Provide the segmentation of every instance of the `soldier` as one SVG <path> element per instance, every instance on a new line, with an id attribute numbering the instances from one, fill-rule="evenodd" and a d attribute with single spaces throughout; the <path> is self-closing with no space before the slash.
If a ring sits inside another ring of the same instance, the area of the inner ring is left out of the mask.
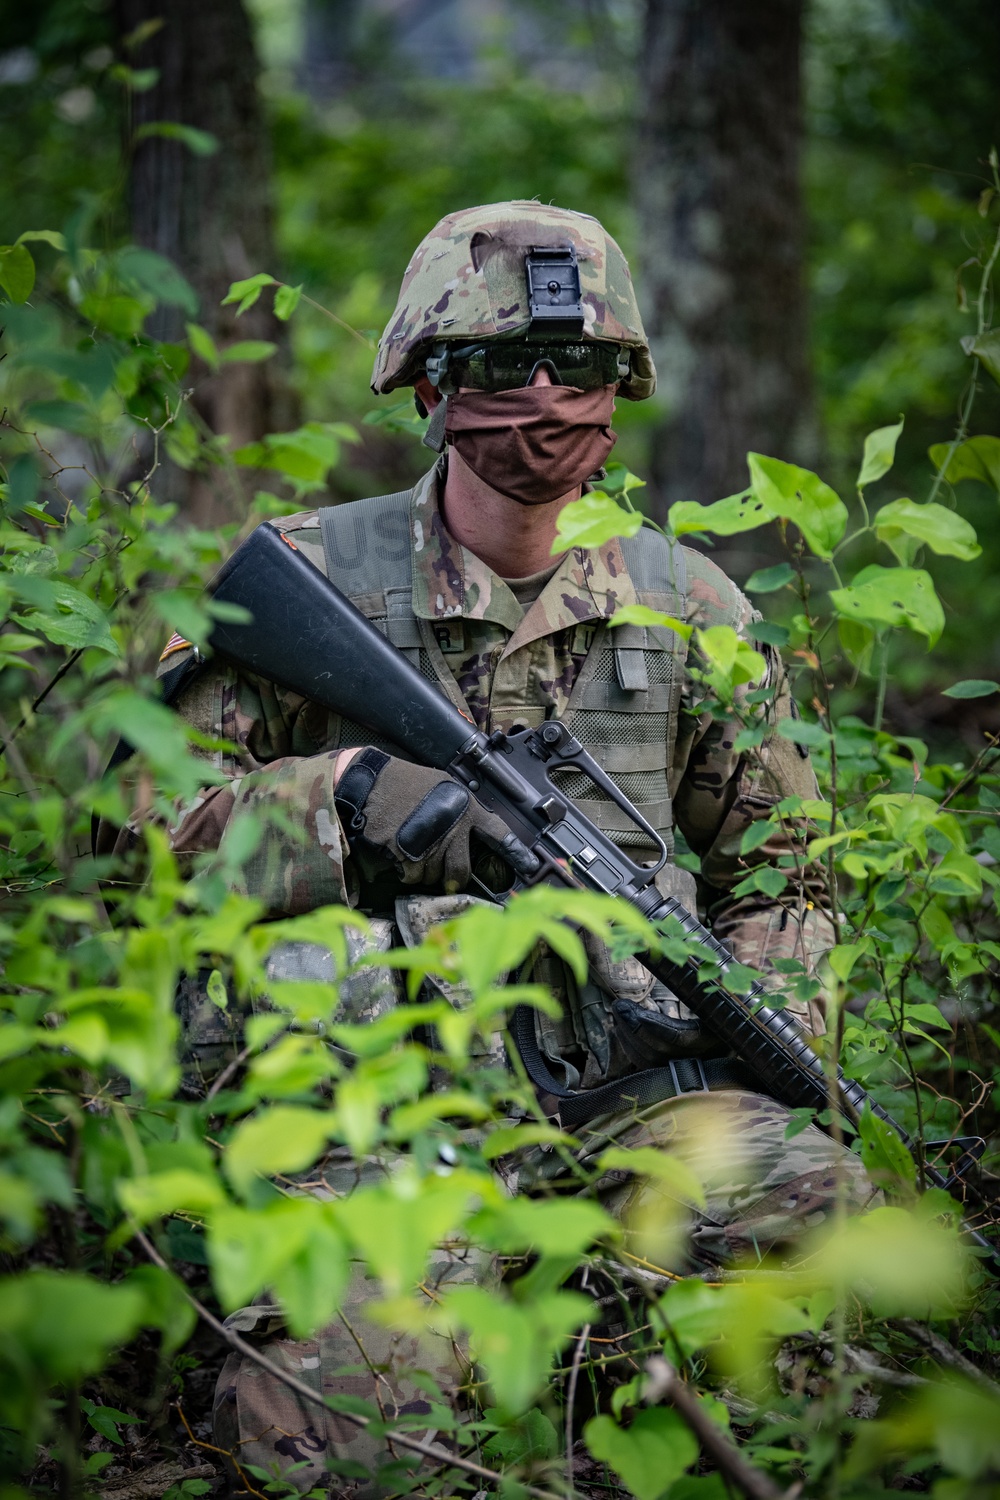
<path id="1" fill-rule="evenodd" d="M 806 754 L 773 731 L 792 706 L 779 657 L 765 647 L 770 704 L 740 711 L 767 717 L 768 735 L 752 759 L 735 748 L 740 713 L 720 718 L 704 707 L 679 635 L 666 629 L 607 626 L 621 607 L 638 602 L 703 627 L 725 623 L 749 639 L 755 617 L 745 597 L 708 557 L 672 544 L 655 531 L 552 557 L 557 518 L 611 452 L 615 401 L 651 397 L 656 377 L 626 261 L 614 240 L 588 215 L 524 201 L 476 208 L 447 215 L 416 249 L 378 351 L 371 386 L 380 394 L 410 386 L 430 421 L 426 442 L 441 455 L 414 490 L 275 521 L 448 697 L 486 732 L 562 718 L 672 848 L 675 828 L 700 861 L 700 880 L 675 864 L 663 872 L 661 890 L 703 910 L 742 963 L 767 971 L 780 958 L 812 964 L 833 939 L 824 886 L 814 865 L 779 897 L 732 894 L 747 872 L 741 836 L 788 794 L 818 795 Z M 239 881 L 275 915 L 293 915 L 339 900 L 390 917 L 406 941 L 418 940 L 431 921 L 469 901 L 470 839 L 506 831 L 443 774 L 413 764 L 368 731 L 244 671 L 217 665 L 194 675 L 179 708 L 196 727 L 239 747 L 213 756 L 229 781 L 203 791 L 171 830 L 177 852 L 224 851 L 246 815 L 263 815 L 263 834 Z M 701 1068 L 678 1069 L 678 1095 L 641 1112 L 624 1110 L 593 1123 L 583 1153 L 593 1157 L 605 1143 L 663 1146 L 689 1162 L 707 1183 L 707 1207 L 691 1216 L 685 1264 L 711 1264 L 785 1245 L 832 1213 L 838 1174 L 854 1211 L 874 1196 L 858 1160 L 811 1126 L 786 1142 L 787 1109 L 739 1082 L 721 1047 L 635 960 L 616 963 L 592 941 L 590 976 L 581 986 L 549 955 L 540 955 L 530 978 L 548 982 L 564 1003 L 560 1020 L 539 1022 L 537 1044 L 547 1064 L 569 1087 L 588 1089 L 665 1059 L 699 1059 Z M 220 1382 L 219 1433 L 249 1461 L 306 1462 L 293 1481 L 308 1490 L 348 1430 L 317 1432 L 315 1416 L 234 1357 Z M 335 1366 L 357 1364 L 357 1349 L 339 1328 L 310 1345 L 274 1344 L 294 1370 L 320 1365 L 331 1387 Z M 586 785 L 573 789 L 592 818 L 640 859 L 646 852 L 615 806 Z M 602 1199 L 613 1212 L 643 1216 L 653 1190 L 628 1179 L 606 1183 Z M 511 1187 L 536 1185 L 547 1168 L 542 1156 L 520 1162 Z M 775 861 L 789 846 L 777 828 L 748 861 Z M 414 1391 L 382 1374 L 387 1400 L 404 1405 Z M 615 1026 L 611 1006 L 629 1000 L 636 1026 Z M 165 657 L 164 671 L 187 661 L 190 648 L 176 642 Z M 798 1005 L 801 1022 L 822 1029 L 816 1006 Z M 259 1325 L 269 1311 L 254 1309 L 241 1326 Z M 282 831 L 288 824 L 307 831 L 304 844 Z"/>

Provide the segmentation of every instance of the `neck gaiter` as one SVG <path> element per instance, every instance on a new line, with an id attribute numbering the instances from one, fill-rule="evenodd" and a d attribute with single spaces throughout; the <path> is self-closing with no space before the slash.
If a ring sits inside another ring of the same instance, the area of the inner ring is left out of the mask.
<path id="1" fill-rule="evenodd" d="M 564 496 L 600 468 L 618 438 L 610 429 L 616 388 L 613 384 L 590 392 L 571 387 L 535 385 L 501 392 L 460 391 L 448 398 L 444 438 L 479 477 L 499 492 L 524 505 L 544 504 Z"/>

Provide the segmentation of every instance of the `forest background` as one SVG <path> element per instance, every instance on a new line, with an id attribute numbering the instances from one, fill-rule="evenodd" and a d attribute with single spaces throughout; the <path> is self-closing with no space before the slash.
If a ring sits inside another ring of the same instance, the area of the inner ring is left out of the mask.
<path id="1" fill-rule="evenodd" d="M 196 362 L 197 405 L 233 445 L 306 421 L 350 421 L 358 430 L 328 478 L 333 500 L 412 483 L 424 462 L 418 445 L 372 421 L 389 405 L 368 391 L 370 346 L 387 319 L 409 251 L 439 216 L 458 205 L 524 196 L 583 208 L 600 216 L 630 255 L 661 376 L 655 401 L 618 406 L 619 458 L 650 483 L 643 504 L 661 521 L 675 499 L 710 502 L 746 486 L 745 453 L 752 448 L 809 464 L 843 490 L 865 432 L 907 415 L 893 480 L 900 493 L 920 493 L 928 478 L 927 448 L 947 430 L 969 369 L 959 341 L 971 328 L 963 266 L 984 226 L 976 211 L 989 184 L 984 162 L 997 131 L 993 84 L 1000 61 L 1000 18 L 980 0 L 961 0 L 947 13 L 925 0 L 786 0 L 751 16 L 739 6 L 636 3 L 385 4 L 254 1 L 247 15 L 235 1 L 171 6 L 169 25 L 134 42 L 122 73 L 122 40 L 161 14 L 144 0 L 109 5 L 63 2 L 6 8 L 0 94 L 0 206 L 10 243 L 23 231 L 77 221 L 102 248 L 133 240 L 170 257 L 197 291 L 200 323 L 220 341 L 268 337 L 281 345 L 277 368 L 212 372 Z M 961 577 L 976 612 L 947 603 L 948 627 L 934 663 L 907 649 L 891 671 L 890 696 L 902 726 L 976 731 L 995 711 L 938 697 L 950 674 L 995 678 L 998 664 L 991 494 L 971 485 L 964 497 L 985 552 Z M 258 307 L 239 324 L 220 303 L 230 282 L 263 269 L 297 286 L 344 322 L 305 308 L 289 328 Z M 240 506 L 224 480 L 178 482 L 177 472 L 159 475 L 158 491 L 198 522 L 233 519 Z M 223 148 L 208 156 L 142 129 L 163 118 L 208 132 Z M 721 563 L 744 582 L 770 548 L 758 538 L 752 547 L 719 542 Z M 157 313 L 151 332 L 183 337 L 183 310 Z M 997 393 L 980 392 L 981 429 L 993 430 Z"/>
<path id="2" fill-rule="evenodd" d="M 339 945 L 345 913 L 275 924 L 233 891 L 259 828 L 181 876 L 154 829 L 141 879 L 111 895 L 112 927 L 95 885 L 113 867 L 87 855 L 91 809 L 121 823 L 136 801 L 163 814 L 203 783 L 196 739 L 152 700 L 151 671 L 171 629 L 203 641 L 209 625 L 200 585 L 260 518 L 410 484 L 427 463 L 412 406 L 368 391 L 374 347 L 413 245 L 450 208 L 522 196 L 595 212 L 621 242 L 632 264 L 662 382 L 655 401 L 619 407 L 617 459 L 648 482 L 625 497 L 712 552 L 767 613 L 757 640 L 787 647 L 804 716 L 789 736 L 812 749 L 826 801 L 785 807 L 809 829 L 794 857 L 826 863 L 845 922 L 827 988 L 846 1067 L 912 1130 L 956 1139 L 972 1123 L 997 1163 L 997 809 L 1000 427 L 995 296 L 1000 12 L 982 0 L 766 0 L 576 0 L 572 3 L 219 0 L 44 0 L 3 10 L 0 91 L 2 584 L 2 952 L 6 991 L 0 998 L 0 1482 L 42 1493 L 193 1496 L 219 1486 L 206 1412 L 220 1347 L 188 1314 L 197 1294 L 211 1318 L 271 1289 L 302 1336 L 336 1306 L 350 1257 L 366 1260 L 397 1316 L 443 1226 L 506 1253 L 543 1249 L 535 1269 L 487 1306 L 471 1294 L 448 1305 L 486 1356 L 491 1395 L 477 1428 L 436 1406 L 439 1430 L 464 1434 L 466 1466 L 392 1481 L 428 1493 L 481 1483 L 625 1487 L 641 1500 L 777 1493 L 866 1496 L 907 1485 L 949 1500 L 989 1494 L 1000 1468 L 995 1297 L 960 1255 L 940 1196 L 914 1201 L 915 1167 L 874 1131 L 863 1146 L 897 1206 L 814 1253 L 819 1280 L 648 1285 L 642 1354 L 676 1359 L 701 1401 L 700 1472 L 689 1420 L 644 1395 L 652 1364 L 610 1395 L 587 1348 L 579 1276 L 618 1278 L 616 1227 L 585 1203 L 499 1200 L 489 1174 L 511 1088 L 469 1052 L 504 1002 L 494 986 L 513 949 L 572 943 L 560 916 L 607 933 L 608 913 L 569 897 L 524 899 L 486 926 L 449 929 L 419 962 L 473 989 L 469 1018 L 438 1009 L 336 1037 L 362 1059 L 347 1075 L 315 1030 L 335 1001 L 331 985 L 275 985 L 264 973 L 270 947 L 285 936 Z M 331 1139 L 358 1157 L 406 1149 L 409 1177 L 331 1205 L 284 1190 Z M 201 969 L 233 1058 L 204 1099 L 192 1096 L 173 1004 L 178 978 Z M 724 710 L 761 664 L 749 647 L 701 638 L 706 688 Z M 449 1112 L 495 1126 L 495 1139 L 444 1179 L 437 1150 L 453 1143 Z M 437 1025 L 454 1089 L 428 1101 L 420 1018 Z M 776 519 L 764 528 L 715 503 L 748 488 L 747 452 L 766 455 L 750 479 Z M 824 1368 L 774 1379 L 773 1350 L 790 1333 Z M 131 786 L 102 773 L 119 734 L 137 746 Z M 746 888 L 781 894 L 787 873 L 756 865 L 748 843 Z M 522 1336 L 506 1365 L 491 1343 L 497 1318 Z M 785 981 L 803 999 L 818 988 L 793 966 Z M 259 1493 L 285 1493 L 265 1472 L 249 1471 Z"/>

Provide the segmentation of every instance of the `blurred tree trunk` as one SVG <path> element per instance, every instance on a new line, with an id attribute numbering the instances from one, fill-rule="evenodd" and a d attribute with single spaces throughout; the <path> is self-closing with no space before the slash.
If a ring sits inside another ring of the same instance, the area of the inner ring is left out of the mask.
<path id="1" fill-rule="evenodd" d="M 219 306 L 231 282 L 263 270 L 274 272 L 276 261 L 272 229 L 270 146 L 257 89 L 258 65 L 249 20 L 241 0 L 116 0 L 118 26 L 126 43 L 144 23 L 164 23 L 124 54 L 133 68 L 159 70 L 156 85 L 133 96 L 133 131 L 150 122 L 171 121 L 211 133 L 220 145 L 213 154 L 197 154 L 180 141 L 153 135 L 138 142 L 134 152 L 129 190 L 134 241 L 171 259 L 200 296 L 199 320 L 222 346 L 241 338 L 279 340 L 282 326 L 273 316 L 269 292 L 237 322 L 233 308 Z M 276 374 L 272 363 L 234 364 L 209 377 L 198 364 L 196 406 L 212 431 L 229 436 L 232 447 L 258 438 L 275 425 Z M 170 487 L 191 521 L 204 527 L 243 517 L 242 492 L 218 472 L 209 476 L 172 476 Z M 164 316 L 154 331 L 160 338 L 184 337 L 179 315 Z"/>
<path id="2" fill-rule="evenodd" d="M 666 413 L 652 435 L 650 478 L 659 518 L 676 499 L 710 502 L 746 487 L 746 451 L 808 461 L 812 455 L 812 411 L 803 272 L 803 214 L 799 172 L 802 113 L 800 52 L 803 0 L 646 0 L 640 69 L 641 107 L 635 183 L 641 234 L 642 289 Z"/>

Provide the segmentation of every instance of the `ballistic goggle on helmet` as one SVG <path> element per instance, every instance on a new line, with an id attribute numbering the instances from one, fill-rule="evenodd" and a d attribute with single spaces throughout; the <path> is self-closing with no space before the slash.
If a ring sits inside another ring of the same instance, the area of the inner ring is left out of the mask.
<path id="1" fill-rule="evenodd" d="M 626 399 L 640 400 L 654 394 L 655 372 L 627 263 L 618 245 L 593 217 L 527 200 L 471 208 L 445 217 L 422 241 L 407 267 L 396 308 L 380 342 L 372 378 L 373 391 L 384 393 L 413 383 L 424 371 L 445 395 L 461 388 L 501 390 L 527 384 L 540 364 L 554 382 L 588 389 L 614 383 Z"/>

